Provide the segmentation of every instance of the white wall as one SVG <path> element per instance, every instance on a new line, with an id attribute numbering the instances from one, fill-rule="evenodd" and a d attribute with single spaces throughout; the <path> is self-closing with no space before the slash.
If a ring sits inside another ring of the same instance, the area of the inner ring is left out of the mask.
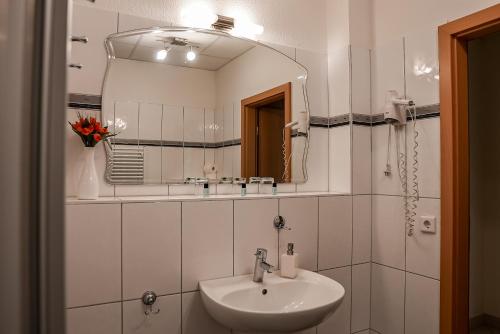
<path id="1" fill-rule="evenodd" d="M 498 255 L 500 251 L 500 213 L 497 207 L 497 200 L 500 196 L 500 177 L 498 173 L 500 166 L 500 157 L 497 149 L 500 144 L 497 128 L 500 117 L 497 103 L 493 97 L 500 95 L 500 87 L 497 83 L 500 79 L 500 65 L 498 61 L 500 54 L 500 33 L 487 38 L 483 38 L 469 43 L 469 106 L 470 124 L 471 198 L 471 253 L 470 274 L 471 282 L 470 295 L 471 299 L 470 308 L 471 317 L 485 313 L 500 318 L 500 294 L 497 286 L 500 279 L 500 261 Z"/>
<path id="2" fill-rule="evenodd" d="M 324 0 L 275 0 L 271 1 L 265 0 L 250 1 L 238 0 L 224 0 L 220 1 L 208 0 L 203 2 L 208 3 L 216 13 L 236 17 L 243 14 L 250 20 L 264 26 L 264 33 L 259 39 L 263 41 L 280 45 L 295 47 L 325 53 L 326 49 L 325 29 L 326 21 Z M 133 0 L 109 0 L 105 1 L 98 1 L 91 6 L 125 14 L 154 19 L 182 26 L 181 10 L 190 4 L 199 1 L 193 0 L 172 0 L 168 1 L 160 0 L 137 1 Z M 77 4 L 90 5 L 84 0 L 74 0 Z"/>

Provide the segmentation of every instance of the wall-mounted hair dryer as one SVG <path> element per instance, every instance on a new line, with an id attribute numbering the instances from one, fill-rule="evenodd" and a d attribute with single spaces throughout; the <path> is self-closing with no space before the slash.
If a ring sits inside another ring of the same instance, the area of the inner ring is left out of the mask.
<path id="1" fill-rule="evenodd" d="M 384 103 L 383 111 L 384 119 L 386 123 L 397 125 L 402 125 L 406 124 L 406 114 L 407 106 L 413 106 L 414 104 L 413 100 L 403 99 L 398 97 L 398 93 L 394 90 L 389 90 L 386 94 L 385 105 Z"/>
<path id="2" fill-rule="evenodd" d="M 308 132 L 309 123 L 308 116 L 306 111 L 301 111 L 299 114 L 298 119 L 294 121 L 290 122 L 285 125 L 285 129 L 290 128 L 296 130 L 300 133 L 305 134 Z"/>

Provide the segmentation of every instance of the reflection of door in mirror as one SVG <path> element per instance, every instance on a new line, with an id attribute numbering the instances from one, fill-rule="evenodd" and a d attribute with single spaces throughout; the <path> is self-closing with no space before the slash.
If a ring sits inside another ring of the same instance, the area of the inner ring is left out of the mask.
<path id="1" fill-rule="evenodd" d="M 278 182 L 290 182 L 291 164 L 289 160 L 291 149 L 291 132 L 289 128 L 284 129 L 285 125 L 291 120 L 291 82 L 282 85 L 245 99 L 241 101 L 242 119 L 241 157 L 242 177 L 249 178 L 254 176 L 261 177 L 272 177 Z"/>

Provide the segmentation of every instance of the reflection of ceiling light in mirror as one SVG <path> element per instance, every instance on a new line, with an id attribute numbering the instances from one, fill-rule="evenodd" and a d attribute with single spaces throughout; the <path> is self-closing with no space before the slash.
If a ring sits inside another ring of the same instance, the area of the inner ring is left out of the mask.
<path id="1" fill-rule="evenodd" d="M 156 29 L 151 32 L 154 34 L 158 34 L 162 32 L 162 30 L 160 29 Z"/>
<path id="2" fill-rule="evenodd" d="M 186 59 L 189 61 L 194 61 L 196 58 L 196 54 L 192 49 L 191 47 L 190 49 L 186 54 Z"/>
<path id="3" fill-rule="evenodd" d="M 217 21 L 217 16 L 206 3 L 198 2 L 200 3 L 195 3 L 185 8 L 181 12 L 181 18 L 182 22 L 185 26 L 201 28 L 210 28 L 213 23 Z"/>
<path id="4" fill-rule="evenodd" d="M 120 118 L 116 118 L 115 121 L 115 131 L 124 130 L 126 130 L 127 126 L 127 121 Z"/>
<path id="5" fill-rule="evenodd" d="M 167 57 L 168 51 L 165 49 L 163 49 L 159 51 L 156 54 L 156 59 L 159 60 L 165 60 Z"/>

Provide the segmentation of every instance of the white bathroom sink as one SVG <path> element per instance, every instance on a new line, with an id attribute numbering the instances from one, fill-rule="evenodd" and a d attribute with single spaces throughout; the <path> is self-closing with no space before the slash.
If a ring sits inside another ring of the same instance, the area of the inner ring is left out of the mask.
<path id="1" fill-rule="evenodd" d="M 200 282 L 200 286 L 203 303 L 209 314 L 217 321 L 224 326 L 238 331 L 291 332 L 312 327 L 320 323 L 335 311 L 343 299 L 345 291 L 341 284 L 329 278 L 307 270 L 298 270 L 298 276 L 294 279 L 281 278 L 278 273 L 265 275 L 263 283 L 256 283 L 252 281 L 252 275 L 239 276 L 205 281 Z"/>

